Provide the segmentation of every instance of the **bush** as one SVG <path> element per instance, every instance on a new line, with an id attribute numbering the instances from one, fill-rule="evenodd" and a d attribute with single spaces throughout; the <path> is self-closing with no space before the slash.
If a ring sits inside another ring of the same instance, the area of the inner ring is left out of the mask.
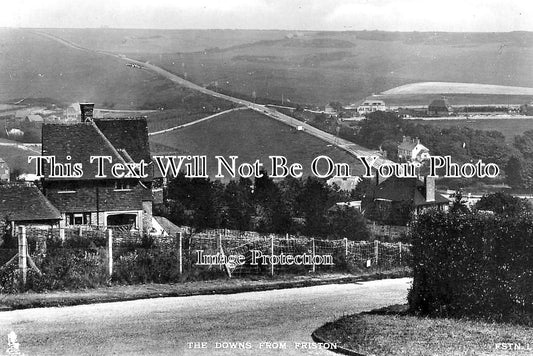
<path id="1" fill-rule="evenodd" d="M 431 212 L 419 217 L 412 229 L 412 253 L 413 285 L 409 293 L 408 298 L 411 310 L 424 315 L 444 317 L 477 317 L 491 321 L 505 321 L 532 324 L 533 306 L 533 297 L 530 292 L 533 281 L 533 220 L 531 215 L 525 214 L 517 216 L 497 216 L 482 213 L 460 214 L 437 212 Z"/>
<path id="2" fill-rule="evenodd" d="M 94 251 L 75 249 L 58 248 L 56 249 L 49 249 L 45 255 L 35 257 L 34 259 L 42 274 L 40 275 L 32 269 L 28 269 L 27 289 L 38 291 L 61 289 L 69 289 L 92 288 L 108 284 L 109 280 L 106 269 L 106 259 L 104 250 L 101 248 Z"/>
<path id="3" fill-rule="evenodd" d="M 180 280 L 179 269 L 179 258 L 177 251 L 169 249 L 161 249 L 155 248 L 145 249 L 139 248 L 135 250 L 127 252 L 115 259 L 113 279 L 118 282 L 131 284 L 140 283 L 162 283 L 177 282 Z"/>

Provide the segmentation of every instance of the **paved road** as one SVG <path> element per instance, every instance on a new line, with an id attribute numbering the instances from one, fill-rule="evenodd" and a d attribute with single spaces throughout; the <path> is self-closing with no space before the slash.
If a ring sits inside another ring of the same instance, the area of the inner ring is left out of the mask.
<path id="1" fill-rule="evenodd" d="M 148 62 L 144 62 L 129 58 L 124 55 L 105 51 L 88 49 L 54 35 L 41 31 L 33 31 L 37 34 L 59 42 L 72 48 L 84 51 L 92 52 L 115 57 L 128 62 L 137 64 L 162 76 L 177 84 L 203 93 L 211 96 L 227 100 L 236 104 L 241 105 L 261 113 L 285 124 L 295 128 L 299 126 L 307 133 L 319 138 L 324 141 L 340 148 L 357 158 L 365 156 L 374 156 L 378 157 L 372 166 L 376 168 L 385 163 L 391 163 L 391 161 L 385 159 L 379 151 L 367 149 L 349 141 L 328 133 L 281 113 L 274 109 L 242 99 L 223 94 L 217 92 L 203 87 L 187 80 L 160 67 L 153 65 Z"/>
<path id="2" fill-rule="evenodd" d="M 366 282 L 355 284 L 333 285 L 237 294 L 154 299 L 59 308 L 46 308 L 0 312 L 0 354 L 7 348 L 7 335 L 11 330 L 17 334 L 21 352 L 27 355 L 162 355 L 334 355 L 329 351 L 296 349 L 295 343 L 313 342 L 310 335 L 318 327 L 341 316 L 395 303 L 405 302 L 406 294 L 411 279 L 400 279 Z M 217 349 L 215 344 L 225 342 L 249 342 L 251 349 Z M 260 347 L 262 342 L 285 343 L 286 349 L 274 350 Z M 186 343 L 207 342 L 207 349 L 190 349 Z"/>

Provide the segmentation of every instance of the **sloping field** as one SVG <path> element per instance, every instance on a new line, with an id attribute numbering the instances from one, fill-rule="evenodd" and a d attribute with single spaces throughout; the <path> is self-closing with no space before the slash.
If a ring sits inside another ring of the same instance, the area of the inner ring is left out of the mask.
<path id="1" fill-rule="evenodd" d="M 16 142 L 4 139 L 0 139 L 0 157 L 6 162 L 9 167 L 11 172 L 15 171 L 15 170 L 21 173 L 35 173 L 35 160 L 32 164 L 28 164 L 28 156 L 38 156 L 39 154 L 33 151 L 14 146 L 8 145 L 6 144 L 16 144 Z"/>
<path id="2" fill-rule="evenodd" d="M 65 104 L 88 101 L 96 103 L 96 107 L 111 109 L 151 109 L 183 107 L 190 111 L 196 111 L 196 107 L 205 106 L 202 102 L 218 105 L 213 99 L 204 95 L 176 85 L 152 72 L 142 69 L 127 67 L 125 62 L 117 58 L 71 48 L 48 38 L 39 35 L 30 30 L 14 29 L 0 29 L 0 101 L 5 101 L 24 98 L 49 98 Z"/>
<path id="3" fill-rule="evenodd" d="M 233 155 L 239 156 L 237 163 L 247 162 L 252 163 L 259 159 L 270 173 L 270 161 L 268 157 L 272 155 L 281 155 L 287 157 L 289 163 L 301 163 L 304 168 L 303 172 L 305 176 L 311 175 L 311 161 L 319 155 L 327 155 L 336 162 L 348 163 L 352 169 L 352 175 L 358 175 L 362 173 L 362 165 L 356 158 L 335 147 L 329 146 L 319 139 L 278 122 L 259 113 L 249 110 L 241 110 L 222 115 L 215 119 L 201 123 L 165 134 L 150 137 L 152 150 L 152 154 L 158 154 L 157 149 L 163 147 L 164 153 L 168 153 L 168 147 L 173 148 L 178 155 L 206 155 L 208 159 L 208 174 L 212 178 L 216 175 L 217 165 L 214 156 L 218 155 L 226 157 Z"/>
<path id="4" fill-rule="evenodd" d="M 419 83 L 416 83 L 404 85 L 388 90 L 382 93 L 383 94 L 391 95 L 396 94 L 473 94 L 486 95 L 533 95 L 533 88 L 496 85 L 483 84 L 465 83 L 439 82 L 423 82 Z"/>

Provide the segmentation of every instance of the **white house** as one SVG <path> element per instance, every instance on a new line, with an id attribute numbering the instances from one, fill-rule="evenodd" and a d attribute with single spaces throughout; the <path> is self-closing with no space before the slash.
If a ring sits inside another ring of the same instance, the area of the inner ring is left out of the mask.
<path id="1" fill-rule="evenodd" d="M 370 113 L 378 111 L 386 111 L 386 106 L 384 101 L 380 100 L 365 100 L 364 102 L 357 107 L 357 111 L 360 115 L 364 115 Z"/>
<path id="2" fill-rule="evenodd" d="M 408 136 L 403 136 L 403 140 L 398 146 L 398 156 L 401 160 L 408 161 L 416 161 L 420 162 L 429 158 L 429 149 L 420 143 L 420 141 L 418 138 L 412 139 Z"/>

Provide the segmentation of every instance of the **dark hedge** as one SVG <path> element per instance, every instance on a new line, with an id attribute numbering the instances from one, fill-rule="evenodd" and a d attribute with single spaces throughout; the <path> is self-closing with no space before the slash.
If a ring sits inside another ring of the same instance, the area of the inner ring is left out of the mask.
<path id="1" fill-rule="evenodd" d="M 422 315 L 444 317 L 463 317 L 480 318 L 491 321 L 517 322 L 533 326 L 533 233 L 533 217 L 529 214 L 502 217 L 484 213 L 453 214 L 434 211 L 421 216 L 415 221 L 412 231 L 412 254 L 413 286 L 409 292 L 408 299 L 411 311 Z"/>

